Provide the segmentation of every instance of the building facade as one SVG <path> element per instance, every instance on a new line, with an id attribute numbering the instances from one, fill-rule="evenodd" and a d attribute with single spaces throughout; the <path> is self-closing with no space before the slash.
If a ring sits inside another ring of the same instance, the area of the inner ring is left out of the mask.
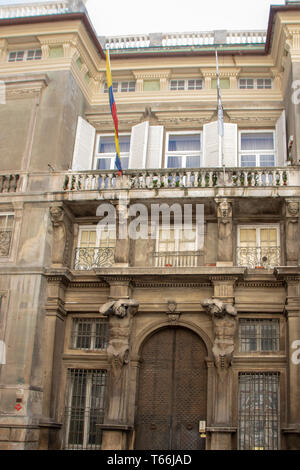
<path id="1" fill-rule="evenodd" d="M 81 1 L 67 1 L 0 7 L 0 449 L 160 449 L 165 450 L 256 449 L 300 449 L 300 278 L 299 261 L 300 133 L 300 2 L 271 7 L 267 31 L 220 31 L 184 34 L 147 34 L 140 36 L 106 38 L 97 36 Z M 122 176 L 114 169 L 114 131 L 107 95 L 105 51 L 109 47 L 115 97 L 118 110 Z M 219 154 L 215 50 L 218 49 L 224 120 L 223 155 Z M 109 213 L 116 222 L 103 231 L 98 227 Z M 190 215 L 188 228 L 180 225 L 177 213 Z M 170 209 L 170 231 L 164 216 Z M 139 237 L 129 235 L 138 226 Z M 156 224 L 148 223 L 154 211 Z"/>

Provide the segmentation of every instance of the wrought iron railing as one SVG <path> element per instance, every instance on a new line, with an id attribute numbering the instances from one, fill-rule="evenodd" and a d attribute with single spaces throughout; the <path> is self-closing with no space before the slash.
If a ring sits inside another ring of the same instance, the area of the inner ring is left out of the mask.
<path id="1" fill-rule="evenodd" d="M 246 266 L 250 268 L 254 269 L 258 267 L 263 267 L 267 269 L 272 268 L 280 265 L 280 258 L 281 252 L 280 247 L 275 246 L 271 247 L 237 247 L 237 260 L 239 266 Z"/>
<path id="2" fill-rule="evenodd" d="M 106 247 L 104 248 L 75 248 L 74 267 L 75 270 L 91 270 L 91 269 L 108 267 L 114 264 L 114 256 L 115 248 L 111 247 Z"/>
<path id="3" fill-rule="evenodd" d="M 11 230 L 0 230 L 0 257 L 5 257 L 9 256 L 11 242 L 12 232 Z"/>
<path id="4" fill-rule="evenodd" d="M 201 253 L 198 251 L 184 251 L 180 252 L 154 252 L 152 256 L 152 263 L 154 267 L 196 267 L 200 265 L 201 257 Z"/>

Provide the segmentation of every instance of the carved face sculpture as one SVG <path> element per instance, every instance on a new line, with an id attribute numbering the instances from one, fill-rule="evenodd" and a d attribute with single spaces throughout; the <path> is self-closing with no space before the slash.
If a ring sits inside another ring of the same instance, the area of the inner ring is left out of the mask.
<path id="1" fill-rule="evenodd" d="M 227 201 L 225 200 L 226 201 L 222 201 L 219 207 L 220 216 L 223 218 L 226 218 L 230 216 L 230 207 Z"/>
<path id="2" fill-rule="evenodd" d="M 54 223 L 60 221 L 63 215 L 63 209 L 60 207 L 51 207 L 50 210 L 51 218 Z"/>
<path id="3" fill-rule="evenodd" d="M 293 216 L 297 216 L 298 215 L 299 207 L 299 203 L 295 201 L 290 201 L 292 202 L 288 202 L 288 206 L 287 207 L 289 214 Z"/>

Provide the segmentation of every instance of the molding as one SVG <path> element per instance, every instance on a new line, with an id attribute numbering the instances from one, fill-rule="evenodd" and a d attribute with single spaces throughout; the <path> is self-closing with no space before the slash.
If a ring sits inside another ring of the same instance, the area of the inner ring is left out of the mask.
<path id="1" fill-rule="evenodd" d="M 276 288 L 280 287 L 284 288 L 285 286 L 283 281 L 270 281 L 267 280 L 263 281 L 239 281 L 236 286 L 238 288 L 242 287 L 243 288 Z"/>

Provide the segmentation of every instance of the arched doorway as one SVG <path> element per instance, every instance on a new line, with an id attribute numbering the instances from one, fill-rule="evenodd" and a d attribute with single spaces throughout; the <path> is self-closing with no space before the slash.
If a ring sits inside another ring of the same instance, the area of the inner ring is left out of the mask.
<path id="1" fill-rule="evenodd" d="M 142 348 L 142 362 L 140 370 L 139 379 L 136 425 L 136 436 L 135 449 L 140 450 L 154 449 L 159 450 L 196 450 L 205 448 L 205 440 L 199 435 L 199 420 L 206 420 L 207 388 L 207 371 L 205 360 L 207 353 L 204 342 L 193 332 L 185 328 L 177 327 L 171 327 L 160 330 L 147 339 Z"/>

